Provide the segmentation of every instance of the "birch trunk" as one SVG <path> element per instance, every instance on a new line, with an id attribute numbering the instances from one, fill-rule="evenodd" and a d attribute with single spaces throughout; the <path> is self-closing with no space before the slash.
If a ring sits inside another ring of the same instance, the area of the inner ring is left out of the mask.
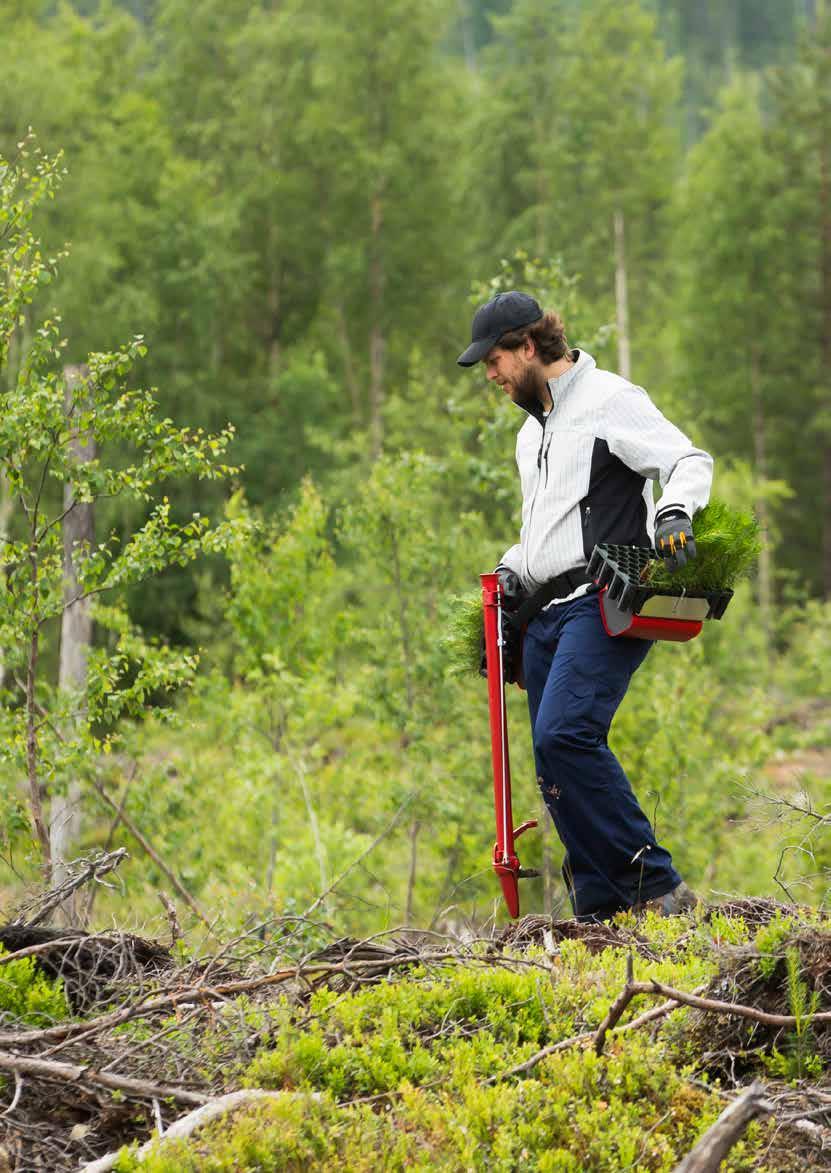
<path id="1" fill-rule="evenodd" d="M 628 296 L 625 248 L 625 223 L 622 209 L 614 212 L 615 269 L 616 318 L 618 342 L 618 362 L 619 374 L 628 381 L 631 377 L 630 340 L 629 333 Z"/>
<path id="2" fill-rule="evenodd" d="M 751 361 L 751 384 L 753 408 L 753 440 L 756 477 L 761 485 L 756 501 L 755 507 L 762 534 L 763 543 L 758 560 L 758 591 L 761 623 L 766 636 L 770 636 L 772 608 L 772 565 L 769 544 L 769 509 L 765 494 L 768 464 L 767 455 L 766 420 L 761 387 L 761 370 L 758 349 L 754 348 Z"/>
<path id="3" fill-rule="evenodd" d="M 92 636 L 91 604 L 89 599 L 77 599 L 79 588 L 74 559 L 77 547 L 94 541 L 94 510 L 92 504 L 74 504 L 72 486 L 66 485 L 64 491 L 63 545 L 64 549 L 64 606 L 61 629 L 59 675 L 59 687 L 80 698 L 85 692 L 87 678 L 88 654 Z M 53 887 L 66 879 L 65 861 L 73 852 L 80 835 L 80 782 L 72 779 L 65 795 L 55 795 L 51 806 L 50 835 Z M 95 456 L 95 443 L 84 435 L 75 434 L 70 441 L 71 456 L 79 464 L 90 462 Z M 88 375 L 87 367 L 68 366 L 64 369 L 67 413 L 77 393 L 78 384 Z M 67 903 L 63 911 L 69 920 L 74 920 L 74 908 Z"/>
<path id="4" fill-rule="evenodd" d="M 385 286 L 385 273 L 381 248 L 381 236 L 383 224 L 383 205 L 381 193 L 376 191 L 371 200 L 371 233 L 372 245 L 370 267 L 370 289 L 371 319 L 369 344 L 370 382 L 369 386 L 371 454 L 374 461 L 381 454 L 383 441 L 383 382 L 385 370 L 386 342 L 382 323 Z"/>
<path id="5" fill-rule="evenodd" d="M 826 411 L 831 407 L 831 391 L 827 382 L 831 377 L 831 110 L 823 98 L 829 84 L 829 61 L 823 63 L 824 79 L 819 88 L 821 105 L 819 124 L 820 186 L 820 212 L 821 240 L 820 249 L 821 345 L 823 377 L 826 381 L 823 398 Z M 821 495 L 822 505 L 821 574 L 823 595 L 827 599 L 831 598 L 831 438 L 826 434 L 822 439 L 822 473 Z M 824 5 L 817 5 L 817 21 L 825 19 Z"/>

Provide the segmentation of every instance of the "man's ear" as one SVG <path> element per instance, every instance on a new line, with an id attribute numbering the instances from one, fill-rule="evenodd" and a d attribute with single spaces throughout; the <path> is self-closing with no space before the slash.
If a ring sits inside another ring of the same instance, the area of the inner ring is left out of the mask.
<path id="1" fill-rule="evenodd" d="M 530 336 L 526 336 L 523 345 L 523 355 L 527 362 L 529 361 L 537 354 L 535 342 Z"/>

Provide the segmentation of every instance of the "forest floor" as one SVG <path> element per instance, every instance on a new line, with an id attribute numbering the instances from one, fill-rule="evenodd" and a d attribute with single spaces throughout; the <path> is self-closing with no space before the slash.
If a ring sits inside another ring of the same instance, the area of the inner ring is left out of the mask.
<path id="1" fill-rule="evenodd" d="M 808 909 L 748 899 L 668 919 L 626 914 L 600 927 L 530 916 L 477 941 L 401 930 L 362 941 L 337 938 L 326 925 L 289 917 L 261 927 L 210 956 L 186 959 L 184 949 L 126 935 L 70 933 L 20 921 L 0 929 L 5 952 L 0 958 L 0 1067 L 5 1108 L 0 1115 L 0 1170 L 168 1171 L 445 1169 L 595 1171 L 673 1170 L 744 1090 L 758 1081 L 758 1118 L 736 1137 L 722 1169 L 771 1171 L 831 1168 L 831 922 Z"/>

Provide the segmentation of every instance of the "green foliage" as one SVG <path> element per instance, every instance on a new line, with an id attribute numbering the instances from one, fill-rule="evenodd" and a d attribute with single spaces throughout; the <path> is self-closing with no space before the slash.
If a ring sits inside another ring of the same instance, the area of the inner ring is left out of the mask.
<path id="1" fill-rule="evenodd" d="M 48 978 L 38 966 L 35 957 L 26 957 L 0 964 L 0 1012 L 9 1015 L 17 1023 L 35 1027 L 46 1027 L 66 1018 L 70 1011 L 62 980 Z M 4 958 L 8 951 L 0 945 L 0 958 Z"/>
<path id="2" fill-rule="evenodd" d="M 649 580 L 653 585 L 681 587 L 691 590 L 729 589 L 752 572 L 761 547 L 760 524 L 750 512 L 734 509 L 719 499 L 711 499 L 707 506 L 698 512 L 693 520 L 693 528 L 696 544 L 696 558 L 671 575 L 659 562 L 651 565 Z"/>
<path id="3" fill-rule="evenodd" d="M 7 667 L 16 673 L 16 694 L 6 697 L 2 757 L 28 781 L 30 811 L 38 847 L 45 863 L 51 850 L 42 801 L 90 769 L 103 731 L 111 738 L 117 717 L 141 712 L 151 692 L 174 688 L 191 678 L 197 659 L 191 654 L 170 654 L 140 637 L 123 614 L 101 610 L 99 619 L 119 629 L 114 648 L 97 650 L 81 691 L 89 692 L 81 701 L 65 687 L 61 695 L 42 668 L 41 647 L 51 629 L 72 606 L 136 585 L 172 565 L 185 566 L 203 553 L 223 550 L 234 530 L 231 522 L 214 527 L 199 513 L 177 522 L 168 497 L 158 490 L 177 478 L 224 479 L 238 470 L 222 461 L 234 433 L 231 426 L 216 434 L 176 426 L 161 414 L 153 392 L 129 388 L 126 380 L 147 350 L 140 336 L 116 351 L 91 354 L 85 367 L 72 372 L 58 369 L 65 345 L 57 320 L 44 320 L 24 348 L 19 340 L 36 287 L 56 266 L 44 261 L 30 224 L 38 204 L 54 193 L 59 168 L 26 139 L 13 162 L 0 161 L 0 214 L 6 224 L 0 261 L 0 367 L 14 342 L 21 346 L 16 374 L 0 391 L 0 486 L 18 515 L 4 538 L 4 588 L 0 594 L 0 641 Z M 84 537 L 65 547 L 65 522 L 72 512 L 99 500 L 134 501 L 147 511 L 146 520 L 123 540 L 114 532 L 97 544 Z M 79 444 L 88 448 L 86 459 L 79 457 Z"/>
<path id="4" fill-rule="evenodd" d="M 771 920 L 756 933 L 754 944 L 760 955 L 757 965 L 761 976 L 767 979 L 772 977 L 783 954 L 783 946 L 795 928 L 793 918 L 778 912 Z"/>
<path id="5" fill-rule="evenodd" d="M 821 1057 L 816 1054 L 814 1041 L 811 1029 L 811 1020 L 819 1005 L 820 995 L 818 990 L 811 991 L 802 975 L 802 964 L 799 948 L 793 945 L 785 949 L 788 1003 L 788 1011 L 796 1020 L 794 1030 L 787 1035 L 782 1050 L 774 1045 L 771 1055 L 767 1057 L 766 1065 L 773 1076 L 795 1081 L 807 1078 L 817 1079 L 822 1075 L 823 1065 Z"/>

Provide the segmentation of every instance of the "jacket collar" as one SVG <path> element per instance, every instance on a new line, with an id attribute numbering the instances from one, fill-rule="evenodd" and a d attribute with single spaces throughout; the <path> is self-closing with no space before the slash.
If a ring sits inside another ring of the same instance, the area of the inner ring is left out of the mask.
<path id="1" fill-rule="evenodd" d="M 556 410 L 558 404 L 580 375 L 586 371 L 596 366 L 594 358 L 586 352 L 575 348 L 570 351 L 575 363 L 561 375 L 548 380 L 547 384 L 553 401 L 552 412 Z M 516 405 L 538 421 L 542 425 L 546 416 L 540 401 L 535 398 L 532 400 L 518 401 Z"/>

